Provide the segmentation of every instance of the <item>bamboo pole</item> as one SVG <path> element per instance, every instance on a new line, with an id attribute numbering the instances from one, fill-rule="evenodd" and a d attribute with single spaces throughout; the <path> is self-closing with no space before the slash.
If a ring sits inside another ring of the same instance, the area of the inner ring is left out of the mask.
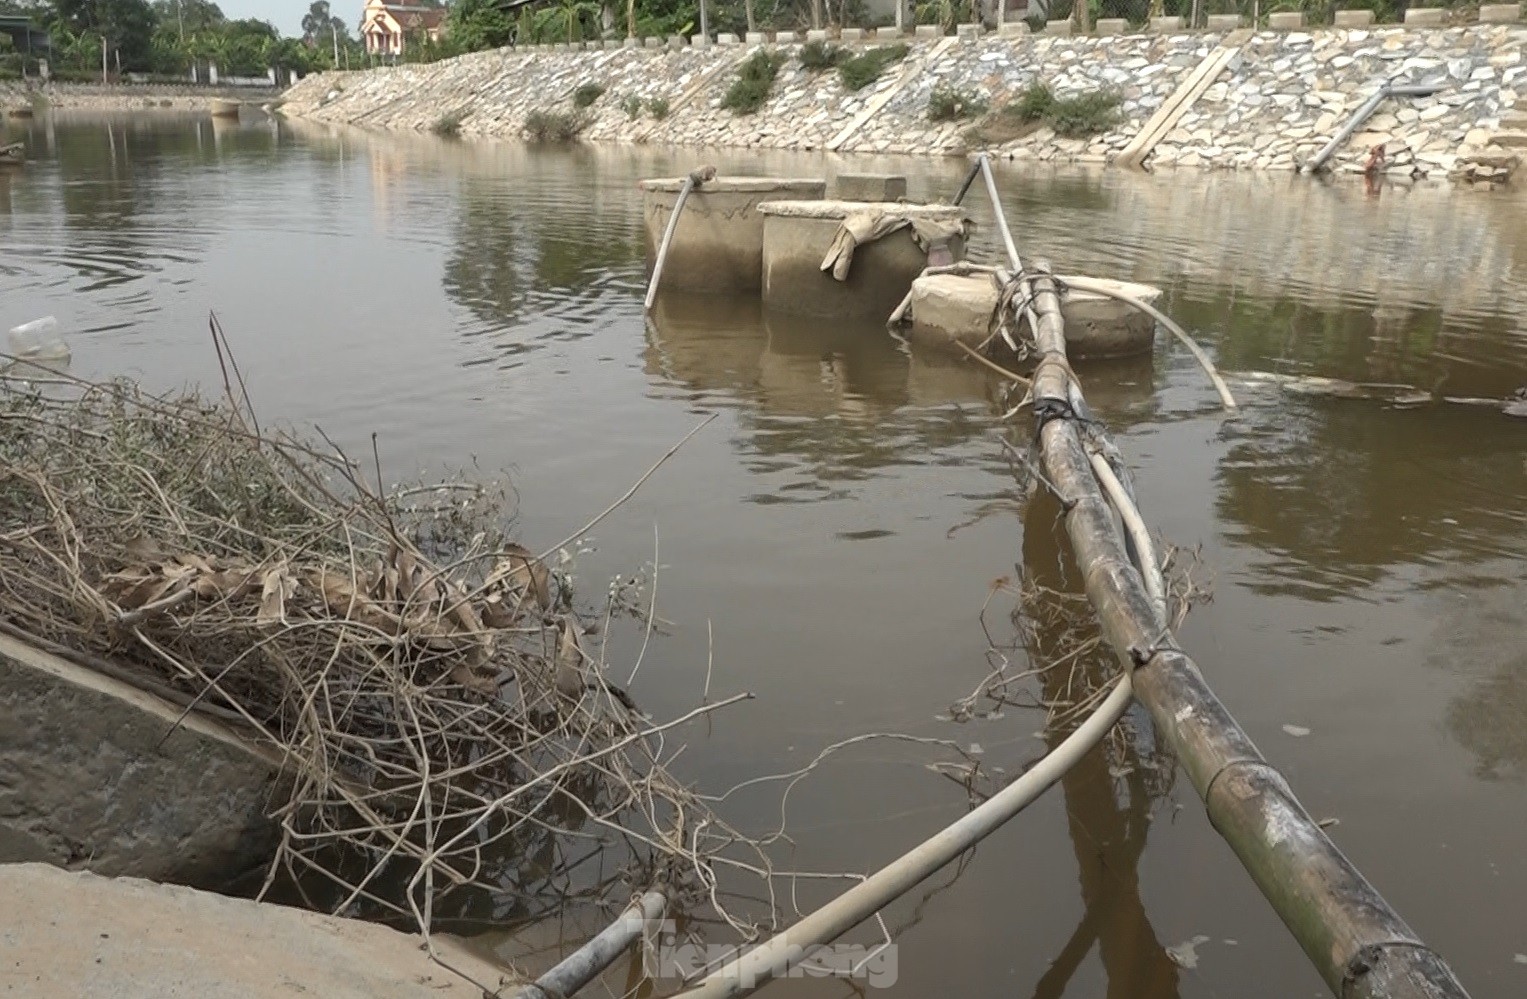
<path id="1" fill-rule="evenodd" d="M 1065 525 L 1090 598 L 1112 648 L 1126 665 L 1133 664 L 1135 692 L 1176 754 L 1205 805 L 1211 824 L 1226 840 L 1336 996 L 1347 999 L 1465 999 L 1468 994 L 1441 957 L 1425 945 L 1306 813 L 1281 775 L 1262 755 L 1206 684 L 1194 661 L 1175 646 L 1171 631 L 1160 626 L 1140 576 L 1127 557 L 1084 448 L 1070 400 L 1071 372 L 1065 361 L 1064 331 L 1057 291 L 1046 264 L 1036 263 L 1030 272 L 1037 314 L 1036 341 L 1041 358 L 1034 375 L 1033 395 L 1044 469 L 1066 511 Z"/>

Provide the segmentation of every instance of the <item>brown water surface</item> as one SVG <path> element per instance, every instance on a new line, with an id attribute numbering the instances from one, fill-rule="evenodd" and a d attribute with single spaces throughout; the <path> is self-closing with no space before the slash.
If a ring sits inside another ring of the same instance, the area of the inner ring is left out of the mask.
<path id="1" fill-rule="evenodd" d="M 709 789 L 803 765 L 830 741 L 888 730 L 980 743 L 987 763 L 1014 772 L 1045 749 L 1037 713 L 1019 709 L 962 724 L 938 718 L 988 671 L 978 614 L 996 577 L 1054 572 L 1053 509 L 1038 502 L 1022 517 L 1003 442 L 1024 443 L 1024 421 L 1004 429 L 983 372 L 904 350 L 878 330 L 775 319 L 749 301 L 664 299 L 650 327 L 640 313 L 645 270 L 637 179 L 713 162 L 725 172 L 806 175 L 885 168 L 909 174 L 914 198 L 953 192 L 961 163 L 641 149 L 549 149 L 167 117 L 38 119 L 17 127 L 35 162 L 0 179 L 0 329 L 49 313 L 63 321 L 81 374 L 135 376 L 155 386 L 218 381 L 205 320 L 216 309 L 267 420 L 312 423 L 355 445 L 377 431 L 391 476 L 470 463 L 513 470 L 529 542 L 561 538 L 614 498 L 706 413 L 720 416 L 604 525 L 574 570 L 589 594 L 657 560 L 659 612 L 677 626 L 650 651 L 633 690 L 657 716 L 695 704 L 713 651 L 712 697 L 748 689 L 757 698 L 687 735 L 686 773 Z M 1193 612 L 1181 636 L 1216 690 L 1346 852 L 1482 998 L 1527 995 L 1527 425 L 1486 407 L 1302 398 L 1247 387 L 1245 415 L 1226 421 L 1187 355 L 1161 339 L 1152 362 L 1083 372 L 1089 396 L 1136 470 L 1145 515 L 1168 541 L 1200 549 L 1215 598 Z M 1174 313 L 1226 367 L 1410 384 L 1446 396 L 1501 398 L 1527 382 L 1527 195 L 1430 188 L 1381 191 L 1276 175 L 1001 173 L 1020 246 L 1066 270 L 1162 284 Z M 1190 787 L 1095 757 L 973 856 L 885 914 L 900 943 L 893 996 L 1200 997 L 1323 995 L 1322 984 L 1203 815 Z M 870 744 L 835 757 L 790 797 L 796 867 L 868 871 L 962 813 L 964 791 L 918 764 L 928 755 Z M 733 797 L 726 814 L 751 830 L 778 823 L 778 789 Z M 776 995 L 847 995 L 844 984 L 805 980 L 776 985 Z M 1171 961 L 1165 949 L 1202 936 L 1195 968 Z M 620 634 L 614 660 L 630 662 L 641 635 Z"/>

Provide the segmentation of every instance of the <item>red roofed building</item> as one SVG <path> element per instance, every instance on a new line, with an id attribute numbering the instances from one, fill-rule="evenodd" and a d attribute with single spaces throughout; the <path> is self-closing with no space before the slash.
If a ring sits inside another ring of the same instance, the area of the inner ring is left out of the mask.
<path id="1" fill-rule="evenodd" d="M 389 3 L 384 0 L 367 0 L 363 12 L 360 30 L 367 52 L 373 55 L 390 56 L 402 56 L 408 40 L 426 37 L 433 41 L 440 40 L 447 11 L 442 7 L 430 7 L 400 3 Z"/>

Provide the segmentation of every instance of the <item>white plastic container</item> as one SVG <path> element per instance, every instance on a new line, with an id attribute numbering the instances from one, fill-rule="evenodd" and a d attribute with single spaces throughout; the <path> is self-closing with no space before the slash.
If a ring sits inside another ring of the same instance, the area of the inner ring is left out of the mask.
<path id="1" fill-rule="evenodd" d="M 67 362 L 71 356 L 69 348 L 58 333 L 58 322 L 55 316 L 48 316 L 9 329 L 9 351 L 18 359 L 36 361 Z"/>

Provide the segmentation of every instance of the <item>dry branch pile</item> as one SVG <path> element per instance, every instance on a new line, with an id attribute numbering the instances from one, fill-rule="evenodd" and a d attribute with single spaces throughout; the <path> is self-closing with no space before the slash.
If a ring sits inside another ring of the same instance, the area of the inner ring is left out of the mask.
<path id="1" fill-rule="evenodd" d="M 291 789 L 272 805 L 284 831 L 278 869 L 330 887 L 322 908 L 402 914 L 423 927 L 462 911 L 473 888 L 489 892 L 499 917 L 531 917 L 581 893 L 657 883 L 716 903 L 718 867 L 762 873 L 767 864 L 666 770 L 662 734 L 714 705 L 661 725 L 646 718 L 624 692 L 607 683 L 565 586 L 534 554 L 510 541 L 507 491 L 458 482 L 382 492 L 379 461 L 363 470 L 337 449 L 262 430 L 247 403 L 212 403 L 193 395 L 153 396 L 128 383 L 91 384 L 62 377 L 35 383 L 0 375 L 0 628 L 236 721 L 287 755 Z"/>

